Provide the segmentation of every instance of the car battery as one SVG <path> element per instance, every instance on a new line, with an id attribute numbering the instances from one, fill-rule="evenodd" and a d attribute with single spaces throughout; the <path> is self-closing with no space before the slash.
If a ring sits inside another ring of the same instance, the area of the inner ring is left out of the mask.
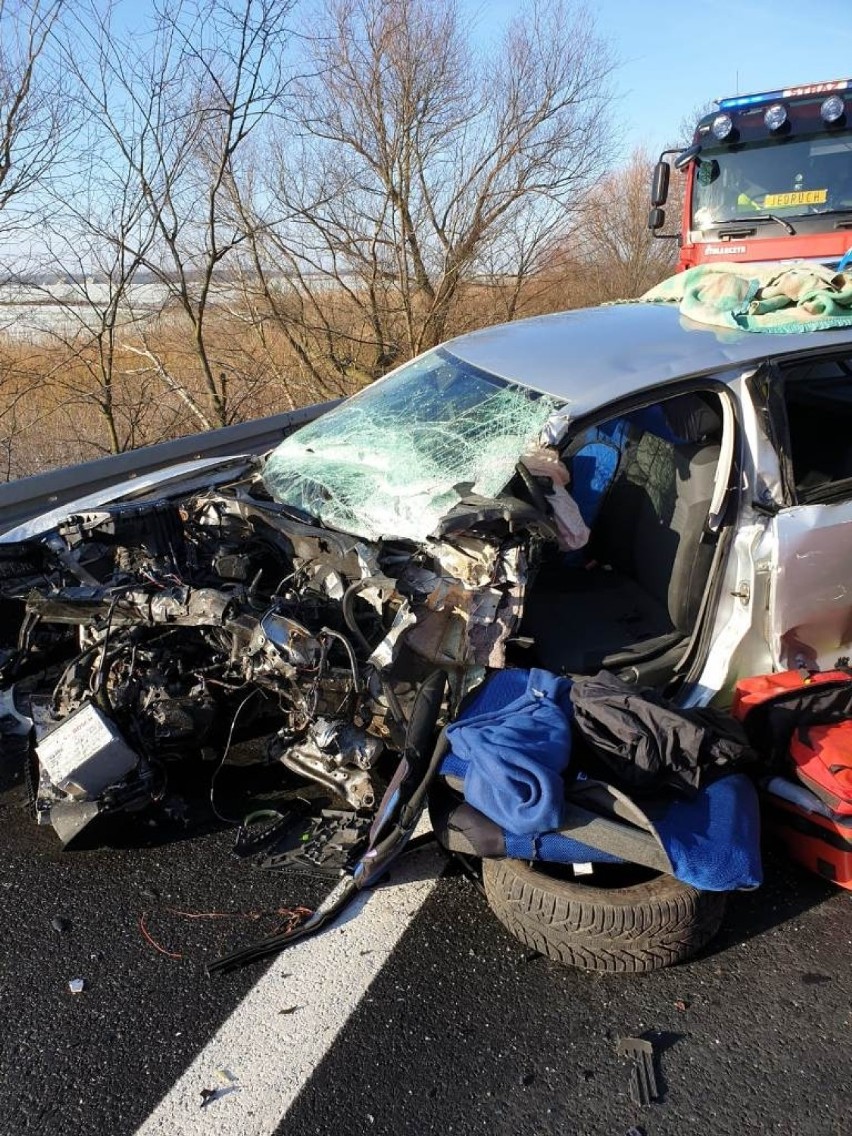
<path id="1" fill-rule="evenodd" d="M 796 861 L 817 874 L 843 888 L 852 890 L 852 818 L 834 815 L 818 797 L 803 786 L 778 776 L 766 781 L 762 795 L 764 824 L 779 840 L 792 860 Z"/>
<path id="2" fill-rule="evenodd" d="M 138 765 L 138 756 L 124 740 L 115 724 L 109 720 L 103 712 L 91 703 L 87 703 L 72 713 L 37 743 L 36 752 L 40 764 L 53 786 L 75 799 L 94 800 L 109 786 L 119 782 Z"/>

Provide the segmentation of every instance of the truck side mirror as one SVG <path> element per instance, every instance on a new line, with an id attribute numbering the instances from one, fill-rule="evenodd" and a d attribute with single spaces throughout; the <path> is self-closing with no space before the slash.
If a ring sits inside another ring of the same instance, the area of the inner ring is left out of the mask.
<path id="1" fill-rule="evenodd" d="M 668 162 L 658 161 L 654 168 L 651 193 L 651 204 L 655 209 L 666 202 L 669 188 L 670 170 L 670 166 Z"/>
<path id="2" fill-rule="evenodd" d="M 648 228 L 655 232 L 662 228 L 665 222 L 665 211 L 661 208 L 656 206 L 650 209 L 648 220 Z"/>
<path id="3" fill-rule="evenodd" d="M 697 159 L 701 151 L 701 144 L 694 144 L 683 151 L 678 155 L 674 162 L 675 169 L 682 172 L 692 161 Z"/>

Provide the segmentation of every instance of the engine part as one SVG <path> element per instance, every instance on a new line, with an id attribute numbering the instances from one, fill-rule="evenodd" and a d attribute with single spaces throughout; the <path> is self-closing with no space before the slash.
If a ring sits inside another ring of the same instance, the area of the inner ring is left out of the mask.
<path id="1" fill-rule="evenodd" d="M 37 744 L 36 753 L 53 786 L 74 799 L 91 801 L 97 799 L 106 788 L 120 781 L 138 766 L 139 758 L 121 736 L 116 726 L 93 703 L 87 703 L 71 714 Z"/>
<path id="2" fill-rule="evenodd" d="M 318 665 L 320 656 L 320 644 L 307 628 L 280 613 L 276 608 L 267 611 L 261 618 L 249 644 L 249 655 L 263 655 L 269 668 L 288 676 L 293 676 L 300 670 L 312 670 Z M 255 670 L 258 664 L 254 663 Z"/>
<path id="3" fill-rule="evenodd" d="M 383 748 L 383 742 L 347 721 L 318 718 L 311 723 L 305 735 L 294 745 L 289 737 L 280 734 L 271 744 L 271 754 L 292 770 L 317 781 L 341 796 L 355 809 L 371 809 L 375 802 L 375 793 L 369 772 Z"/>

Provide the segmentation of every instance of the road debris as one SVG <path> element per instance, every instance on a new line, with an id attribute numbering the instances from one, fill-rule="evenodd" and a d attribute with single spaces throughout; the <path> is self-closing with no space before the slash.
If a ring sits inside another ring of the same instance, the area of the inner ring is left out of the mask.
<path id="1" fill-rule="evenodd" d="M 68 987 L 72 994 L 78 994 L 85 991 L 87 984 L 85 978 L 74 978 L 69 980 Z"/>
<path id="2" fill-rule="evenodd" d="M 147 917 L 147 913 L 143 912 L 139 920 L 139 928 L 142 935 L 146 942 L 156 950 L 167 957 L 175 960 L 179 960 L 183 958 L 182 953 L 168 950 L 154 939 L 148 930 L 146 923 Z"/>
<path id="3" fill-rule="evenodd" d="M 202 1088 L 200 1092 L 201 1099 L 200 1108 L 205 1108 L 210 1104 L 221 1099 L 233 1092 L 239 1091 L 237 1079 L 229 1069 L 217 1069 L 215 1073 L 219 1085 Z"/>
<path id="4" fill-rule="evenodd" d="M 634 1063 L 631 1072 L 629 1086 L 631 1100 L 637 1105 L 646 1106 L 653 1101 L 659 1101 L 660 1097 L 654 1069 L 654 1048 L 651 1042 L 642 1038 L 623 1038 L 618 1041 L 617 1050 L 619 1055 L 632 1059 Z"/>

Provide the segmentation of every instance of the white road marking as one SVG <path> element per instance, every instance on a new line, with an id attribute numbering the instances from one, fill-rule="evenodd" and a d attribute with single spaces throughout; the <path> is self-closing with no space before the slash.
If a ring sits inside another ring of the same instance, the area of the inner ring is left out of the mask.
<path id="1" fill-rule="evenodd" d="M 391 883 L 358 898 L 339 924 L 284 951 L 268 970 L 140 1128 L 136 1136 L 269 1136 L 275 1129 L 348 1020 L 435 885 L 446 861 L 436 847 L 432 845 L 411 854 L 394 867 Z M 218 1088 L 222 1094 L 201 1109 L 202 1089 Z M 300 1008 L 292 1013 L 281 1013 L 295 1006 Z"/>

